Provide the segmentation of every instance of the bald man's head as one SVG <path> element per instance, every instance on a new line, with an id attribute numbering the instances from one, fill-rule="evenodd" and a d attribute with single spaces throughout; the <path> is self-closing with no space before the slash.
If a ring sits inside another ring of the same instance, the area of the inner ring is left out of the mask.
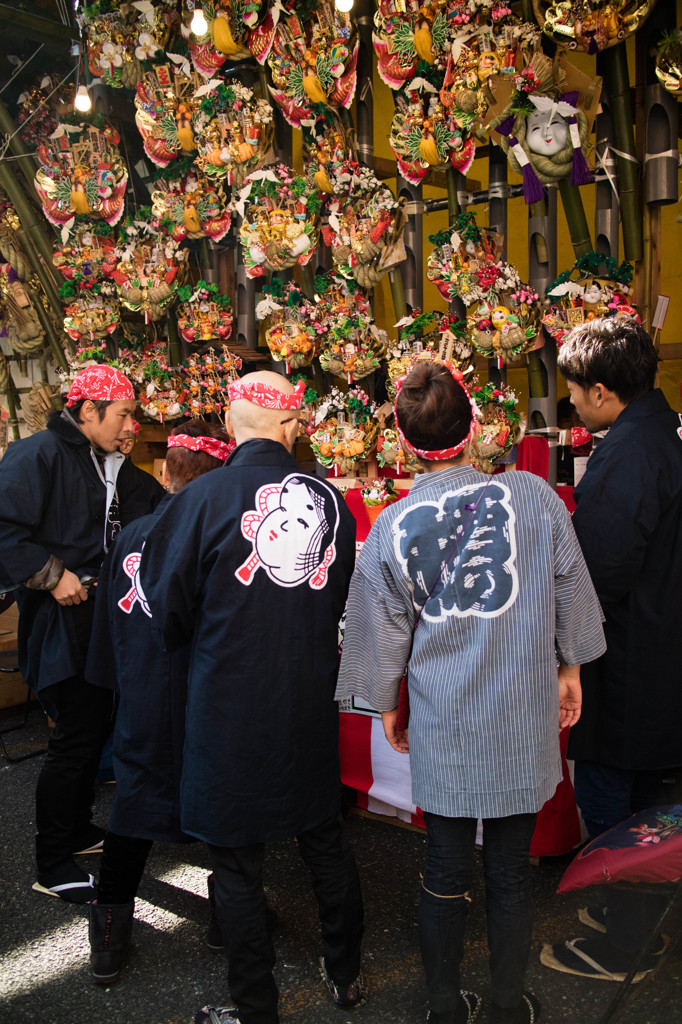
<path id="1" fill-rule="evenodd" d="M 266 408 L 245 398 L 239 398 L 231 401 L 230 407 L 226 414 L 226 423 L 228 431 L 234 436 L 238 443 L 251 438 L 262 438 L 276 440 L 291 450 L 298 431 L 298 414 L 296 410 Z M 263 384 L 287 396 L 294 395 L 294 387 L 286 377 L 271 371 L 258 371 L 246 375 L 240 379 L 240 383 L 247 386 L 251 384 Z"/>

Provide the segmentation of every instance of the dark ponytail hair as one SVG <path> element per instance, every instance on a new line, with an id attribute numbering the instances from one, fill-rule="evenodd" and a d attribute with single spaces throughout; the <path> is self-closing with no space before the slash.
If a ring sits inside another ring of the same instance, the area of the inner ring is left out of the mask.
<path id="1" fill-rule="evenodd" d="M 461 443 L 471 430 L 472 411 L 468 396 L 463 386 L 454 379 L 448 368 L 437 363 L 430 362 L 417 365 L 404 380 L 396 402 L 396 410 L 400 428 L 406 440 L 415 448 L 431 451 L 454 447 Z"/>

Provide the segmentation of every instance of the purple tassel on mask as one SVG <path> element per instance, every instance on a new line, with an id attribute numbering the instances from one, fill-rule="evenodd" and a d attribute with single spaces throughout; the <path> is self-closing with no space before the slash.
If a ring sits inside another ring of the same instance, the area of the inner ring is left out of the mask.
<path id="1" fill-rule="evenodd" d="M 582 150 L 581 145 L 576 145 L 573 150 L 573 156 L 572 167 L 569 181 L 571 185 L 579 186 L 593 182 L 593 176 Z M 577 124 L 577 119 L 575 115 L 568 119 L 570 125 Z"/>
<path id="2" fill-rule="evenodd" d="M 535 172 L 534 168 L 527 158 L 525 163 L 518 158 L 517 147 L 521 151 L 522 156 L 526 156 L 516 137 L 510 135 L 509 140 L 512 153 L 516 155 L 517 161 L 521 166 L 525 203 L 528 205 L 542 201 L 545 197 L 545 191 Z"/>
<path id="3" fill-rule="evenodd" d="M 515 116 L 510 115 L 496 126 L 495 130 L 500 134 L 506 136 L 510 136 L 514 126 Z"/>
<path id="4" fill-rule="evenodd" d="M 531 164 L 529 163 L 522 167 L 522 173 L 525 203 L 528 205 L 544 200 L 546 193 Z"/>

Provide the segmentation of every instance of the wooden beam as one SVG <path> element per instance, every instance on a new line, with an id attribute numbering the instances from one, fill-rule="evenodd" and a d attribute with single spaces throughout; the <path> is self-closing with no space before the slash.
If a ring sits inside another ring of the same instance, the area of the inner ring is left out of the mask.
<path id="1" fill-rule="evenodd" d="M 660 360 L 677 360 L 682 359 L 682 343 L 668 343 L 660 346 L 658 353 Z"/>
<path id="2" fill-rule="evenodd" d="M 0 3 L 0 28 L 6 29 L 11 36 L 15 37 L 19 35 L 42 42 L 49 51 L 58 53 L 63 56 L 66 48 L 71 41 L 79 39 L 78 30 L 73 25 L 69 25 Z"/>

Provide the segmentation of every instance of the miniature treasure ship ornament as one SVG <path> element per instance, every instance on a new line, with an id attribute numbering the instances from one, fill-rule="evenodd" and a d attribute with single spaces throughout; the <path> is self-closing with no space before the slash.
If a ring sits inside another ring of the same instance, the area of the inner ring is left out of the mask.
<path id="1" fill-rule="evenodd" d="M 321 196 L 312 178 L 301 175 L 281 163 L 256 172 L 246 178 L 232 207 L 242 218 L 240 234 L 247 276 L 254 278 L 263 275 L 264 269 L 279 270 L 307 264 L 312 257 L 319 238 L 319 225 Z"/>
<path id="2" fill-rule="evenodd" d="M 61 124 L 50 138 L 48 144 L 40 146 L 37 152 L 41 165 L 36 174 L 35 186 L 46 216 L 51 223 L 62 229 L 62 241 L 66 241 L 74 225 L 76 215 L 85 215 L 114 224 L 122 217 L 128 174 L 117 148 L 119 134 L 107 123 L 101 130 L 86 123 L 80 125 Z"/>
<path id="3" fill-rule="evenodd" d="M 196 146 L 199 152 L 195 164 L 210 178 L 225 178 L 229 185 L 240 187 L 247 176 L 260 168 L 268 159 L 274 136 L 273 113 L 271 104 L 265 99 L 257 98 L 251 89 L 234 80 L 216 80 L 210 81 L 195 94 L 200 103 L 192 118 Z"/>

